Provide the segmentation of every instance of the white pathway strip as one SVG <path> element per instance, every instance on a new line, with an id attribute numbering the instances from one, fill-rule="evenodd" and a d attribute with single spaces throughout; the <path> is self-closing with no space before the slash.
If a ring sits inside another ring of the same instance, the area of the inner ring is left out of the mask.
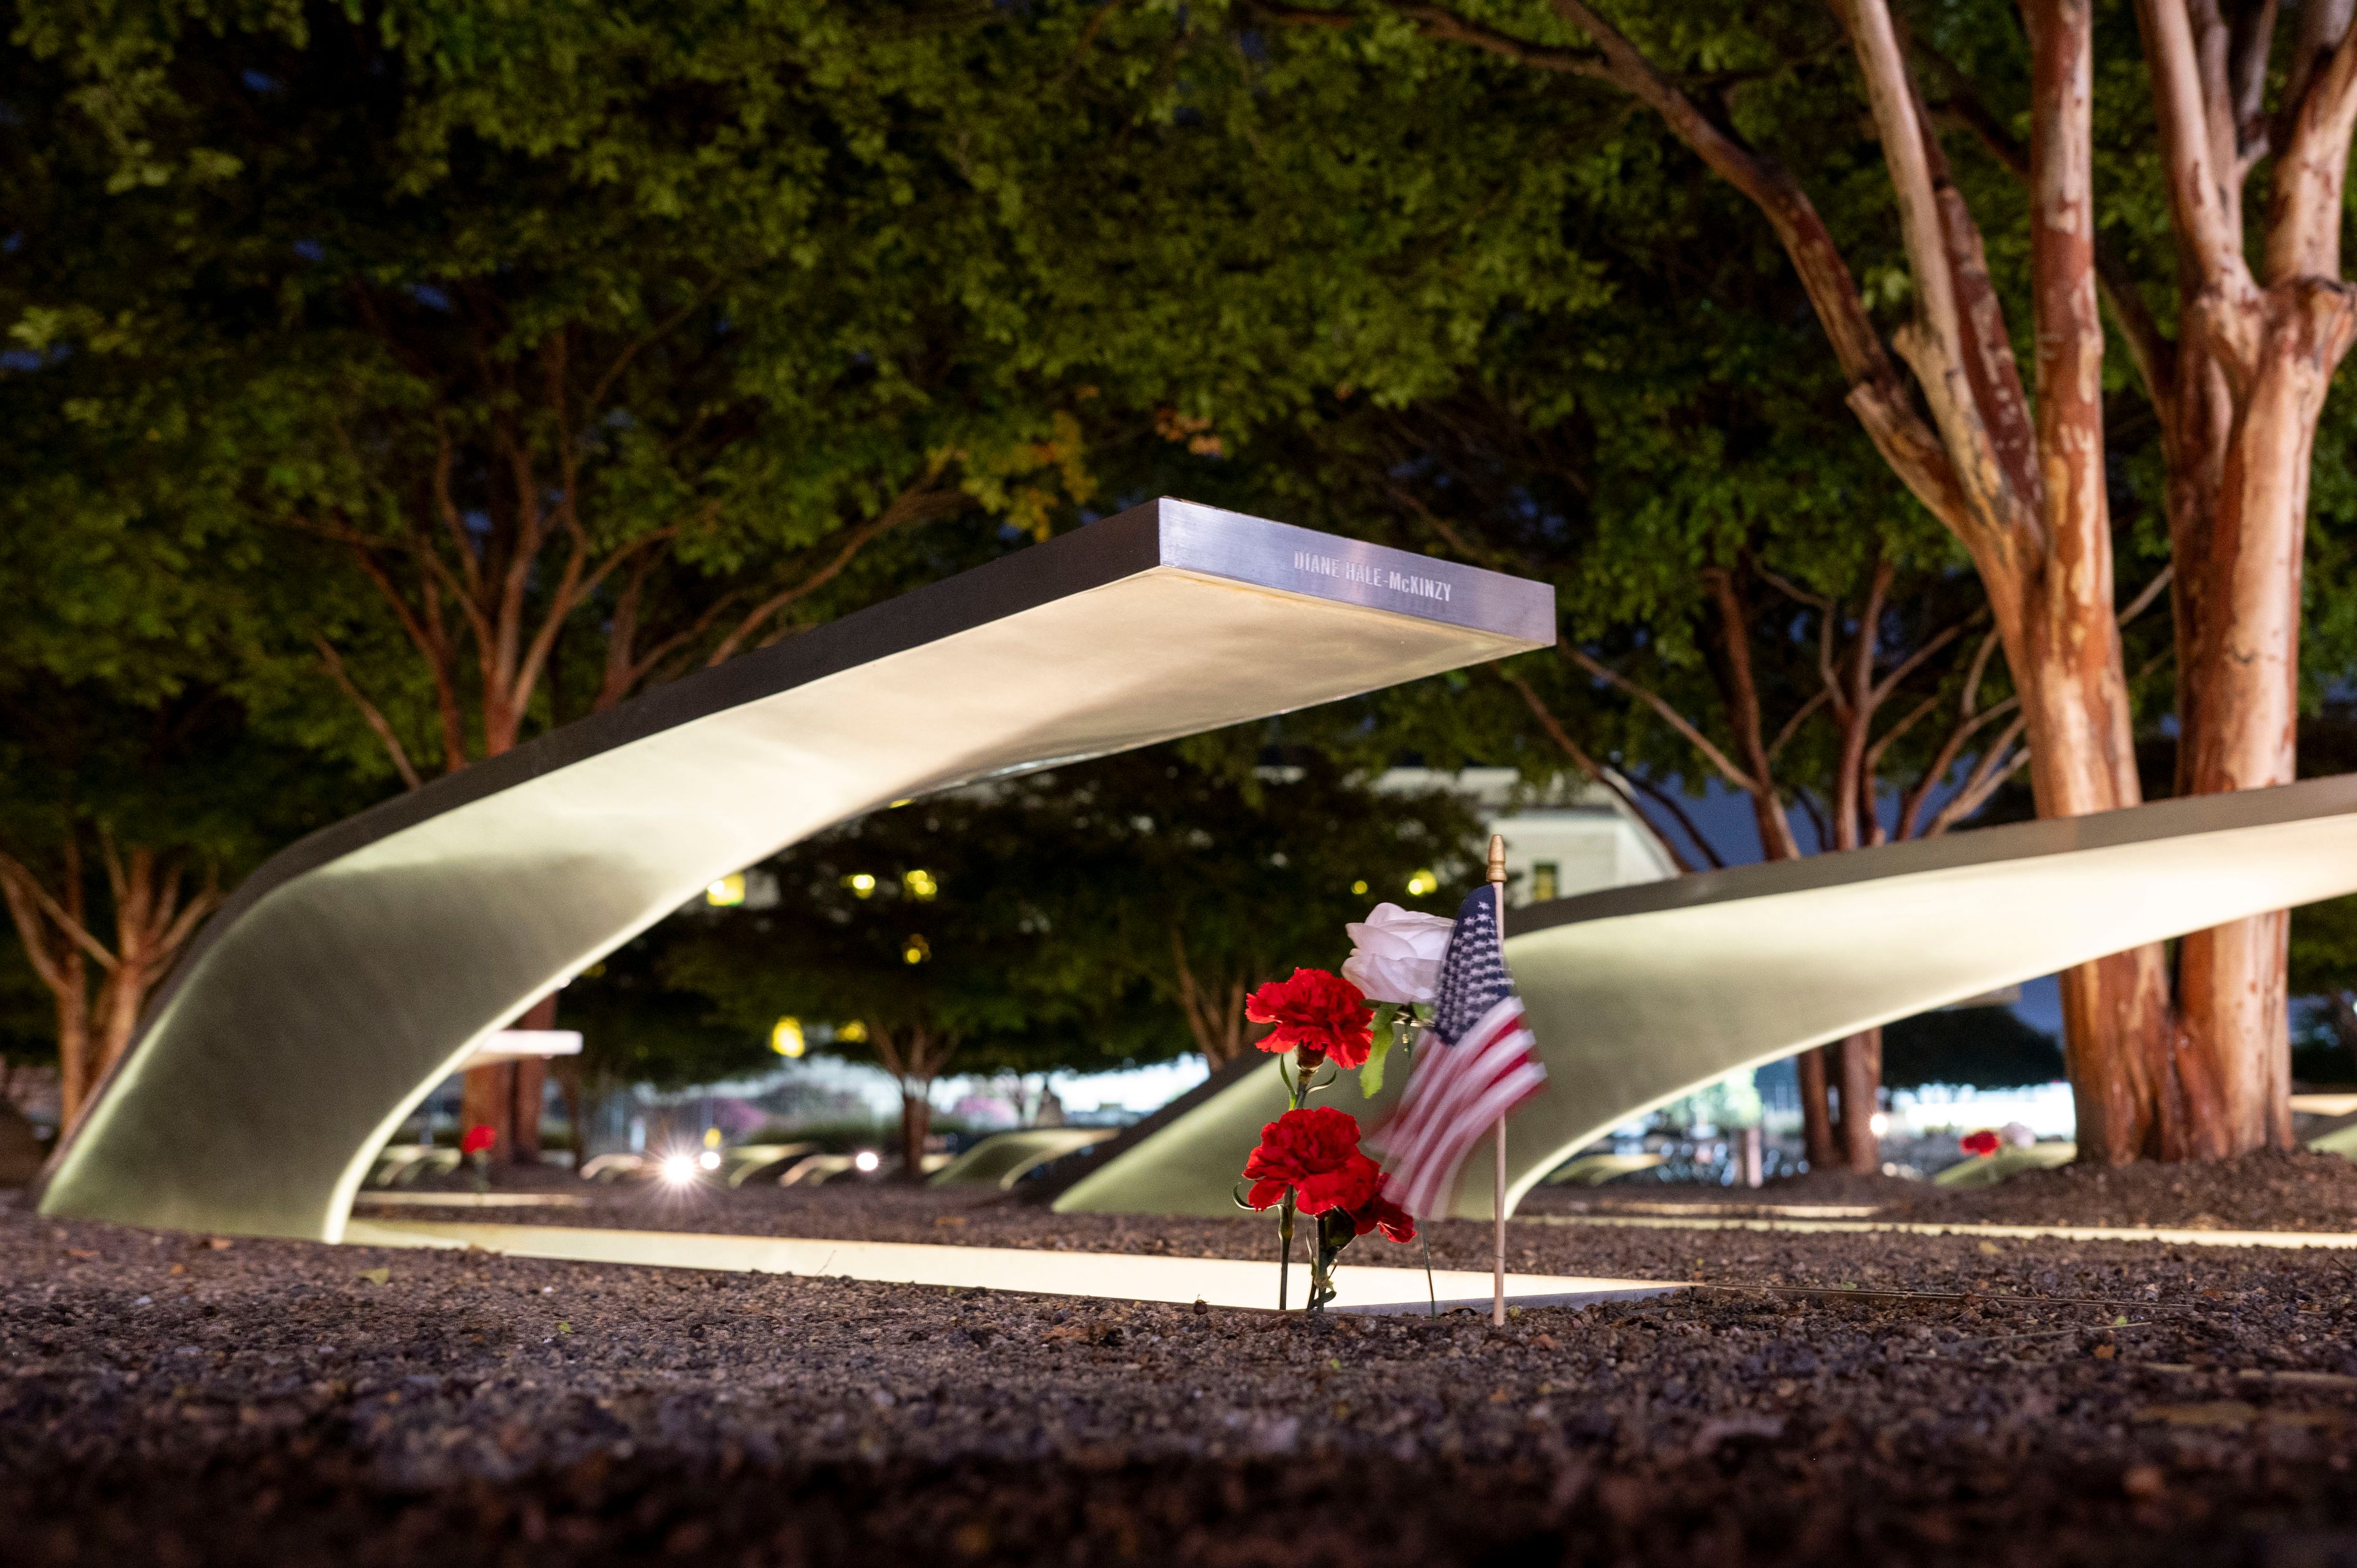
<path id="1" fill-rule="evenodd" d="M 518 1192 L 454 1192 L 383 1189 L 362 1191 L 355 1196 L 354 1207 L 468 1208 L 585 1207 L 590 1199 L 576 1194 Z"/>
<path id="2" fill-rule="evenodd" d="M 457 1221 L 354 1219 L 346 1227 L 346 1244 L 478 1249 L 516 1256 L 582 1262 L 816 1276 L 1108 1299 L 1269 1309 L 1277 1300 L 1277 1262 L 980 1247 Z M 1422 1311 L 1429 1305 L 1423 1270 L 1346 1263 L 1339 1271 L 1335 1310 L 1371 1313 Z M 1683 1287 L 1669 1282 L 1514 1274 L 1506 1280 L 1509 1300 L 1519 1306 L 1573 1305 L 1657 1296 Z M 1441 1270 L 1432 1278 L 1441 1309 L 1490 1305 L 1492 1276 L 1485 1272 Z M 1291 1305 L 1303 1305 L 1308 1271 L 1297 1261 L 1291 1279 Z"/>
<path id="3" fill-rule="evenodd" d="M 2223 1247 L 2357 1249 L 2357 1232 L 2217 1230 L 2204 1229 L 1842 1220 L 1809 1220 L 1761 1218 L 1674 1218 L 1649 1215 L 1523 1215 L 1515 1216 L 1521 1221 L 1558 1225 L 1657 1229 L 1726 1230 L 1804 1233 L 1892 1233 L 2015 1239 L 2055 1239 L 2091 1241 L 2120 1240 Z"/>

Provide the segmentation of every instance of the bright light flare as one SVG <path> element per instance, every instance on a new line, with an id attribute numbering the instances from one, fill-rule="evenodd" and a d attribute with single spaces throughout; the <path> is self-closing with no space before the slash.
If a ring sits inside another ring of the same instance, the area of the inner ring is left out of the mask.
<path id="1" fill-rule="evenodd" d="M 722 1156 L 716 1150 L 706 1150 L 698 1155 L 695 1163 L 703 1170 L 707 1172 L 718 1170 L 722 1163 Z"/>
<path id="2" fill-rule="evenodd" d="M 698 1162 L 694 1156 L 685 1154 L 674 1154 L 664 1158 L 660 1165 L 662 1178 L 669 1185 L 683 1187 L 694 1183 L 698 1176 Z"/>
<path id="3" fill-rule="evenodd" d="M 1889 1119 L 1887 1113 L 1877 1111 L 1870 1118 L 1869 1125 L 1873 1135 L 1879 1138 L 1885 1135 L 1889 1124 Z"/>
<path id="4" fill-rule="evenodd" d="M 880 1155 L 873 1150 L 863 1150 L 856 1153 L 854 1158 L 855 1168 L 864 1175 L 873 1173 L 880 1168 L 881 1162 Z"/>

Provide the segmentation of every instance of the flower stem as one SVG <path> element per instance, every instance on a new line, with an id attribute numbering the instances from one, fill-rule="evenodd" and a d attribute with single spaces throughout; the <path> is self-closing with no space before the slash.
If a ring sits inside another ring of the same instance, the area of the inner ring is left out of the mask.
<path id="1" fill-rule="evenodd" d="M 1281 1242 L 1279 1310 L 1283 1313 L 1287 1307 L 1289 1266 L 1295 1231 L 1295 1196 L 1289 1187 L 1283 1200 L 1280 1210 L 1280 1235 Z"/>

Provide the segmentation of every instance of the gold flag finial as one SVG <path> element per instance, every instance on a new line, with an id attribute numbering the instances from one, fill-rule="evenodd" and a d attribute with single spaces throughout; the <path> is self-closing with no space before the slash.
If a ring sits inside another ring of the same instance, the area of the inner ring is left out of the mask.
<path id="1" fill-rule="evenodd" d="M 1505 862 L 1505 842 L 1501 834 L 1494 833 L 1491 836 L 1488 852 L 1486 875 L 1487 882 L 1502 885 L 1507 879 Z"/>

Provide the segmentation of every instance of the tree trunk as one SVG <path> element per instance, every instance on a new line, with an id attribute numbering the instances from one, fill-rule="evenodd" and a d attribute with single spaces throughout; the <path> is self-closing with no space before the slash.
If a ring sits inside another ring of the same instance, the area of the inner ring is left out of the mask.
<path id="1" fill-rule="evenodd" d="M 497 1138 L 492 1158 L 498 1161 L 532 1167 L 541 1164 L 541 1115 L 548 1069 L 544 1059 L 531 1058 L 468 1069 L 463 1078 L 461 1123 L 490 1126 Z M 553 993 L 535 1003 L 511 1026 L 525 1030 L 547 1030 L 555 1026 L 556 995 Z"/>
<path id="2" fill-rule="evenodd" d="M 2083 556 L 2063 550 L 2029 585 L 2007 648 L 2029 733 L 2032 793 L 2040 817 L 2079 816 L 2133 806 L 2141 802 L 2108 550 L 2091 549 Z M 2093 1164 L 2118 1165 L 2142 1157 L 2180 1158 L 2202 1099 L 2178 1072 L 2165 955 L 2156 943 L 2073 967 L 2061 977 L 2067 1060 L 2078 1124 L 2079 1158 Z"/>
<path id="3" fill-rule="evenodd" d="M 1246 980 L 1235 979 L 1223 985 L 1217 981 L 1200 981 L 1194 971 L 1179 929 L 1174 923 L 1169 929 L 1173 961 L 1171 987 L 1198 1048 L 1214 1072 L 1237 1058 L 1244 1048 Z"/>
<path id="4" fill-rule="evenodd" d="M 59 1047 L 60 1108 L 59 1136 L 77 1123 L 96 1080 L 89 1002 L 81 983 L 81 965 L 78 956 L 70 962 L 74 983 L 53 993 Z"/>
<path id="5" fill-rule="evenodd" d="M 929 1079 L 917 1084 L 904 1083 L 902 1089 L 902 1110 L 899 1136 L 901 1158 L 900 1180 L 921 1183 L 925 1176 L 924 1157 L 931 1127 L 930 1083 Z"/>
<path id="6" fill-rule="evenodd" d="M 1881 1031 L 1878 1027 L 1846 1037 L 1832 1049 L 1840 1072 L 1841 1109 L 1838 1141 L 1841 1165 L 1853 1173 L 1874 1176 L 1881 1171 L 1880 1140 L 1872 1123 L 1878 1106 L 1881 1072 Z"/>
<path id="7" fill-rule="evenodd" d="M 1828 1088 L 1828 1047 L 1819 1047 L 1801 1053 L 1795 1061 L 1802 1102 L 1804 1157 L 1813 1172 L 1837 1168 L 1841 1161 L 1831 1116 Z"/>
<path id="8" fill-rule="evenodd" d="M 549 1069 L 550 1075 L 554 1080 L 565 1110 L 574 1168 L 577 1172 L 587 1158 L 588 1108 L 581 1062 L 578 1057 L 552 1058 Z"/>
<path id="9" fill-rule="evenodd" d="M 2169 445 L 2172 547 L 2179 563 L 2176 594 L 2180 688 L 2179 788 L 2190 793 L 2216 793 L 2289 783 L 2295 778 L 2298 647 L 2305 521 L 2314 434 L 2332 373 L 2349 344 L 2352 313 L 2346 290 L 2294 284 L 2204 311 L 2184 337 L 2176 424 Z M 2193 1152 L 2210 1159 L 2291 1144 L 2286 953 L 2289 917 L 2278 911 L 2188 936 L 2179 946 L 2178 979 L 2184 1055 L 2216 1100 L 2214 1117 L 2203 1119 Z M 2256 375 L 2237 373 L 2237 346 L 2256 340 Z"/>
<path id="10" fill-rule="evenodd" d="M 459 1122 L 469 1127 L 489 1127 L 499 1142 L 492 1148 L 492 1159 L 511 1165 L 540 1165 L 540 1104 L 546 1095 L 550 1064 L 533 1056 L 520 1061 L 499 1061 L 483 1069 L 468 1069 L 459 1097 Z M 556 995 L 551 993 L 532 1004 L 515 1023 L 516 1028 L 553 1028 L 556 1024 Z"/>

